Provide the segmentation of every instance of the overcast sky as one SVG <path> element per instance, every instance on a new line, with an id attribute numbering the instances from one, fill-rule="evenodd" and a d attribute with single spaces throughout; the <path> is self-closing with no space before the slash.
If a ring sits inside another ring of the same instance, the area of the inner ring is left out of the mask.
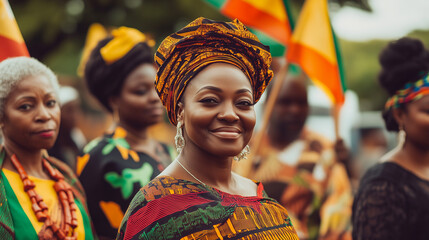
<path id="1" fill-rule="evenodd" d="M 369 3 L 374 11 L 370 13 L 355 8 L 347 7 L 343 7 L 337 12 L 331 12 L 331 19 L 335 31 L 340 38 L 356 41 L 366 41 L 376 39 L 395 39 L 403 36 L 416 29 L 429 30 L 429 0 L 369 0 Z"/>

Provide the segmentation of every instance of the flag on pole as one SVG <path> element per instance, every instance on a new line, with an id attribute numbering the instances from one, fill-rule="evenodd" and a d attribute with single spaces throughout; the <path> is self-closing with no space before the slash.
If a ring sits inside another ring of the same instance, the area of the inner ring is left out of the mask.
<path id="1" fill-rule="evenodd" d="M 342 105 L 345 99 L 344 94 L 346 89 L 343 72 L 342 63 L 336 38 L 331 25 L 329 17 L 327 0 L 306 0 L 294 29 L 294 33 L 288 46 L 287 55 L 287 59 L 291 62 L 300 65 L 309 78 L 326 93 L 335 105 Z"/>
<path id="2" fill-rule="evenodd" d="M 288 0 L 204 0 L 218 9 L 224 15 L 232 19 L 238 18 L 243 24 L 257 30 L 256 32 L 252 30 L 264 44 L 268 45 L 276 52 L 271 51 L 274 56 L 279 56 L 284 53 L 284 46 L 288 44 L 292 34 L 293 22 L 289 11 Z"/>
<path id="3" fill-rule="evenodd" d="M 29 54 L 26 46 L 9 4 L 7 0 L 0 0 L 0 61 L 1 61 L 9 57 L 24 56 L 29 56 Z"/>

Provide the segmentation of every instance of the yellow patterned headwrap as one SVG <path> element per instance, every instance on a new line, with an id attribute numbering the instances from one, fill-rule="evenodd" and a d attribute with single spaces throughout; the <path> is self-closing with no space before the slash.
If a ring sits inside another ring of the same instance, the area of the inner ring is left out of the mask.
<path id="1" fill-rule="evenodd" d="M 173 125 L 177 125 L 177 105 L 186 87 L 192 78 L 206 66 L 212 63 L 222 62 L 234 65 L 244 72 L 252 85 L 254 102 L 258 101 L 273 76 L 273 72 L 269 69 L 271 62 L 271 55 L 269 51 L 269 47 L 264 45 L 237 19 L 232 22 L 218 22 L 200 17 L 182 29 L 166 38 L 159 47 L 155 55 L 155 62 L 159 67 L 155 84 L 156 90 L 163 104 L 167 110 L 170 121 Z"/>
<path id="2" fill-rule="evenodd" d="M 110 42 L 100 49 L 100 53 L 106 63 L 110 64 L 120 59 L 124 56 L 137 44 L 141 42 L 147 42 L 150 47 L 154 47 L 154 42 L 147 41 L 145 34 L 136 29 L 125 27 L 120 27 L 120 28 L 113 30 L 112 33 L 113 38 Z"/>

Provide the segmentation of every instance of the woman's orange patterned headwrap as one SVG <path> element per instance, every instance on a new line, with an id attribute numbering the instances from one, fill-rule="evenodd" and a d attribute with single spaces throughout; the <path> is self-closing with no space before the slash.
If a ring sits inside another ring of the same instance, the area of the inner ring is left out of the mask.
<path id="1" fill-rule="evenodd" d="M 198 18 L 182 29 L 166 38 L 159 47 L 155 55 L 155 61 L 159 68 L 155 84 L 156 89 L 161 100 L 167 111 L 171 123 L 177 125 L 177 105 L 186 87 L 192 78 L 206 66 L 212 63 L 222 62 L 234 65 L 243 71 L 249 79 L 253 89 L 253 96 L 255 104 L 258 101 L 273 76 L 273 72 L 269 69 L 271 62 L 271 55 L 269 51 L 269 47 L 264 45 L 237 19 L 232 22 L 218 22 L 203 18 Z"/>

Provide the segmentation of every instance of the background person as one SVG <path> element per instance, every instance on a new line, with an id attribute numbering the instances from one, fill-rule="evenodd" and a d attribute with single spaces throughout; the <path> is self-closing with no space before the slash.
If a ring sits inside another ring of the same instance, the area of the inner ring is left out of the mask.
<path id="1" fill-rule="evenodd" d="M 348 161 L 349 154 L 341 139 L 334 144 L 326 138 L 306 128 L 305 124 L 309 113 L 309 106 L 307 93 L 306 78 L 305 74 L 290 74 L 284 81 L 274 106 L 266 132 L 263 136 L 259 152 L 255 158 L 256 163 L 250 177 L 263 182 L 268 195 L 287 208 L 300 239 L 350 239 L 350 224 L 352 197 L 350 184 L 344 163 Z M 271 95 L 268 89 L 267 96 Z"/>
<path id="2" fill-rule="evenodd" d="M 267 48 L 237 20 L 233 22 L 217 22 L 203 18 L 198 18 L 182 29 L 166 38 L 161 44 L 156 54 L 156 62 L 159 66 L 156 83 L 156 88 L 161 99 L 167 110 L 171 123 L 177 126 L 176 145 L 180 154 L 169 167 L 136 194 L 123 220 L 117 239 L 143 238 L 152 239 L 297 239 L 295 231 L 285 209 L 264 193 L 262 184 L 251 181 L 236 174 L 231 171 L 233 156 L 241 158 L 249 152 L 246 146 L 251 137 L 256 119 L 253 106 L 259 99 L 272 77 L 272 73 L 269 69 L 271 56 Z"/>
<path id="3" fill-rule="evenodd" d="M 78 160 L 77 171 L 87 194 L 89 208 L 97 233 L 100 237 L 113 238 L 115 237 L 123 215 L 136 192 L 165 169 L 171 161 L 169 150 L 166 145 L 148 136 L 148 128 L 161 121 L 164 113 L 161 103 L 154 89 L 154 82 L 156 74 L 156 69 L 153 62 L 153 52 L 146 35 L 135 29 L 122 27 L 112 32 L 113 36 L 100 41 L 91 54 L 85 68 L 85 77 L 89 90 L 108 111 L 113 114 L 115 123 L 114 131 L 92 141 L 84 149 L 84 153 Z"/>
<path id="4" fill-rule="evenodd" d="M 379 81 L 382 87 L 388 92 L 390 97 L 387 102 L 383 116 L 387 130 L 399 132 L 400 142 L 396 148 L 382 158 L 382 162 L 377 164 L 369 169 L 362 179 L 353 204 L 353 239 L 357 240 L 386 239 L 427 239 L 429 235 L 429 229 L 426 225 L 429 221 L 429 154 L 429 82 L 428 78 L 429 68 L 429 51 L 425 49 L 420 39 L 402 38 L 389 44 L 381 53 L 379 59 L 382 69 L 379 76 Z"/>
<path id="5" fill-rule="evenodd" d="M 53 146 L 58 134 L 60 122 L 60 108 L 58 102 L 58 94 L 59 86 L 56 77 L 53 72 L 44 65 L 33 58 L 23 57 L 5 59 L 0 64 L 0 125 L 4 140 L 4 144 L 0 149 L 0 164 L 1 168 L 0 185 L 0 239 L 63 239 L 67 236 L 71 239 L 94 239 L 90 220 L 86 208 L 85 196 L 82 187 L 69 167 L 60 161 L 46 154 L 46 150 Z"/>
<path id="6" fill-rule="evenodd" d="M 61 86 L 59 93 L 59 103 L 61 107 L 61 122 L 58 137 L 53 147 L 48 150 L 49 155 L 62 160 L 76 173 L 76 160 L 86 143 L 86 139 L 82 132 L 78 127 L 78 120 L 81 113 L 79 94 L 75 88 L 68 86 Z"/>

